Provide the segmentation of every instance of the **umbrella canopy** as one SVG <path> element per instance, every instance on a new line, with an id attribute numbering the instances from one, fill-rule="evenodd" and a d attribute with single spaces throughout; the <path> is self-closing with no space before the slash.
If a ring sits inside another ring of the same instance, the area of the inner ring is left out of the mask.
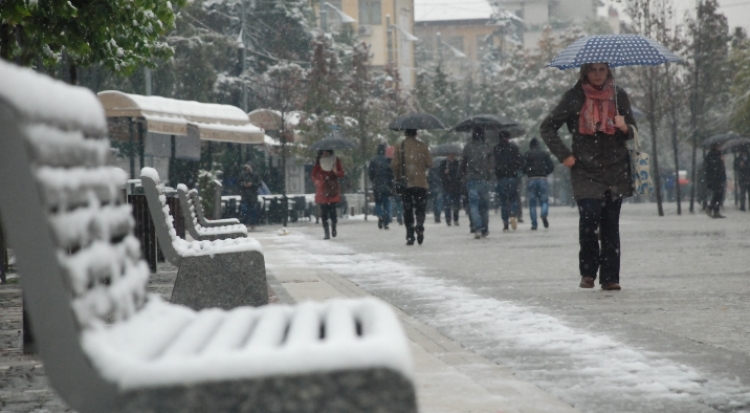
<path id="1" fill-rule="evenodd" d="M 579 67 L 584 64 L 593 63 L 607 63 L 611 67 L 641 65 L 658 65 L 670 62 L 678 63 L 683 62 L 680 58 L 660 43 L 652 39 L 637 34 L 609 34 L 603 35 L 588 36 L 574 42 L 560 53 L 549 63 L 547 67 L 556 67 L 562 70 L 572 68 Z"/>
<path id="2" fill-rule="evenodd" d="M 399 117 L 392 122 L 388 127 L 391 130 L 400 131 L 412 129 L 417 130 L 447 129 L 443 122 L 433 115 L 418 113 L 414 113 Z"/>
<path id="3" fill-rule="evenodd" d="M 475 128 L 482 128 L 486 130 L 499 130 L 511 127 L 518 126 L 518 122 L 504 116 L 500 115 L 483 114 L 468 118 L 455 125 L 452 129 L 453 131 L 462 132 L 470 132 Z"/>
<path id="4" fill-rule="evenodd" d="M 439 145 L 430 149 L 431 154 L 433 157 L 453 155 L 459 155 L 459 156 L 463 153 L 463 149 L 459 145 L 453 144 L 442 144 L 444 145 Z"/>
<path id="5" fill-rule="evenodd" d="M 743 138 L 736 133 L 732 132 L 714 135 L 704 140 L 701 145 L 704 147 L 709 147 L 715 144 L 723 144 L 728 141 L 736 139 Z"/>
<path id="6" fill-rule="evenodd" d="M 750 139 L 742 137 L 731 139 L 727 141 L 723 144 L 721 148 L 723 152 L 730 152 L 734 150 L 742 147 L 746 147 L 750 146 Z"/>
<path id="7" fill-rule="evenodd" d="M 357 144 L 349 140 L 344 138 L 336 131 L 334 131 L 324 138 L 316 142 L 309 146 L 310 149 L 315 151 L 326 150 L 336 150 L 353 149 L 357 147 Z"/>

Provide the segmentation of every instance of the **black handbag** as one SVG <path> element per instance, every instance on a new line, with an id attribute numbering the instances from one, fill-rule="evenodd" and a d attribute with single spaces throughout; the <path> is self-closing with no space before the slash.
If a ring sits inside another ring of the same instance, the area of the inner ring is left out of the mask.
<path id="1" fill-rule="evenodd" d="M 405 163 L 404 142 L 402 142 L 400 154 L 401 167 L 400 170 L 400 176 L 394 180 L 394 193 L 398 195 L 404 195 L 405 191 L 407 187 L 407 180 L 405 174 Z"/>

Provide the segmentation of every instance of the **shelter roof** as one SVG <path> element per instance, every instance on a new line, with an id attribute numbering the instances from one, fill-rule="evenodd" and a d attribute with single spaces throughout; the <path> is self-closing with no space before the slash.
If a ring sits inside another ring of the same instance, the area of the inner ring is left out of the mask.
<path id="1" fill-rule="evenodd" d="M 98 96 L 108 118 L 128 117 L 144 119 L 147 132 L 183 136 L 196 134 L 203 140 L 237 143 L 256 144 L 264 144 L 264 130 L 251 123 L 246 113 L 239 108 L 229 105 L 202 103 L 194 101 L 187 101 L 155 96 L 145 96 L 110 90 L 99 92 Z"/>

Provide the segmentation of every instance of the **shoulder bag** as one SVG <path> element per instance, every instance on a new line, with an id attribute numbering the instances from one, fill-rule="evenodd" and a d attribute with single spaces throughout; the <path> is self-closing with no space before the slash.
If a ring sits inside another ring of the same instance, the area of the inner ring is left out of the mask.
<path id="1" fill-rule="evenodd" d="M 628 126 L 633 129 L 634 141 L 631 148 L 628 149 L 629 153 L 629 160 L 634 191 L 636 194 L 647 195 L 652 194 L 655 190 L 650 171 L 650 158 L 649 154 L 642 152 L 641 149 L 639 134 L 637 130 L 632 124 Z"/>

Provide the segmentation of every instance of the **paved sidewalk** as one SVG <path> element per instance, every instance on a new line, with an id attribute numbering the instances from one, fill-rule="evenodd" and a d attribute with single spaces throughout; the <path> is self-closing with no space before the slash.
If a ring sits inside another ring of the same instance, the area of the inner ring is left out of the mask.
<path id="1" fill-rule="evenodd" d="M 517 379 L 512 372 L 472 352 L 465 350 L 457 343 L 394 307 L 409 338 L 416 367 L 417 390 L 420 413 L 542 413 L 546 412 L 573 413 L 578 411 L 531 383 Z M 17 278 L 12 278 L 9 284 L 0 286 L 0 398 L 0 413 L 49 413 L 72 412 L 47 384 L 43 366 L 38 357 L 23 355 L 21 351 L 21 290 Z M 289 262 L 284 258 L 288 253 L 277 232 L 266 231 L 251 234 L 261 242 L 264 248 L 268 274 L 270 302 L 275 303 L 292 303 L 307 300 L 321 300 L 337 297 L 359 297 L 369 295 L 362 288 L 314 262 Z M 167 264 L 160 264 L 158 273 L 151 276 L 148 289 L 169 299 L 177 268 Z"/>
<path id="2" fill-rule="evenodd" d="M 517 379 L 511 371 L 461 347 L 457 342 L 449 339 L 432 328 L 394 307 L 409 338 L 416 367 L 417 392 L 420 413 L 472 413 L 476 412 L 503 413 L 535 413 L 548 412 L 573 413 L 577 410 L 529 382 Z M 269 279 L 274 283 L 273 287 L 282 302 L 313 300 L 322 300 L 339 297 L 360 297 L 369 295 L 363 288 L 315 262 L 290 262 L 288 247 L 277 233 L 257 232 L 252 234 L 263 245 Z"/>

